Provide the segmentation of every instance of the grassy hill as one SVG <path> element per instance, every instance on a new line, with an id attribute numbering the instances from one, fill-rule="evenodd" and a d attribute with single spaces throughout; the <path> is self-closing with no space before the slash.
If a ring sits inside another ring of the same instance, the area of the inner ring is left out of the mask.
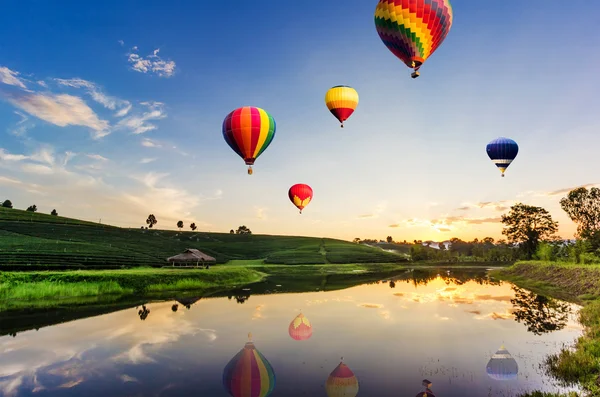
<path id="1" fill-rule="evenodd" d="M 76 268 L 111 268 L 166 265 L 166 257 L 178 254 L 187 248 L 196 248 L 216 258 L 218 263 L 225 263 L 231 260 L 262 260 L 271 264 L 384 263 L 407 261 L 404 256 L 386 252 L 381 249 L 333 239 L 306 237 L 260 235 L 241 235 L 221 233 L 185 232 L 158 230 L 130 229 L 13 209 L 0 208 L 0 270 L 13 270 L 49 268 L 61 269 Z"/>

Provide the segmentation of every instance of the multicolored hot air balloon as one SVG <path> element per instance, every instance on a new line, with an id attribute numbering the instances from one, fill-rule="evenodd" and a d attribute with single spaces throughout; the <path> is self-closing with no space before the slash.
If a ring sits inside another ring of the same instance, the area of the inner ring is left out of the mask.
<path id="1" fill-rule="evenodd" d="M 359 388 L 358 380 L 348 366 L 344 365 L 343 360 L 340 363 L 330 374 L 326 382 L 326 392 L 329 397 L 354 397 L 358 394 Z"/>
<path id="2" fill-rule="evenodd" d="M 245 162 L 249 166 L 247 174 L 252 175 L 252 166 L 257 158 L 261 155 L 270 144 L 275 136 L 276 128 L 276 124 L 274 118 L 264 110 L 260 108 L 247 106 L 236 109 L 226 116 L 223 122 L 222 131 L 224 138 L 227 143 Z"/>
<path id="3" fill-rule="evenodd" d="M 341 128 L 344 127 L 343 123 L 348 119 L 355 110 L 359 101 L 359 97 L 357 91 L 353 88 L 348 86 L 341 85 L 330 88 L 326 93 L 325 98 L 325 103 L 329 110 L 341 123 Z"/>
<path id="4" fill-rule="evenodd" d="M 415 70 L 410 77 L 415 78 L 419 76 L 418 70 L 425 61 L 431 56 L 444 40 L 450 30 L 453 20 L 453 11 L 449 0 L 379 0 L 375 13 L 375 23 L 376 29 L 382 41 L 391 52 L 409 67 Z"/>
<path id="5" fill-rule="evenodd" d="M 504 177 L 504 172 L 516 157 L 519 149 L 517 143 L 513 140 L 508 138 L 500 137 L 487 144 L 486 150 L 489 157 L 501 171 L 501 176 Z"/>
<path id="6" fill-rule="evenodd" d="M 296 184 L 289 188 L 288 195 L 291 202 L 299 209 L 301 214 L 303 209 L 309 204 L 313 197 L 313 192 L 312 188 L 308 185 L 304 184 Z"/>
<path id="7" fill-rule="evenodd" d="M 312 335 L 312 327 L 308 319 L 301 313 L 290 323 L 288 330 L 290 336 L 295 340 L 300 341 L 309 339 Z"/>
<path id="8" fill-rule="evenodd" d="M 256 348 L 251 340 L 251 334 L 248 334 L 249 340 L 241 350 L 232 358 L 224 369 L 223 374 L 223 385 L 226 391 L 233 397 L 267 397 L 272 393 L 275 387 L 276 378 L 273 368 L 267 360 Z"/>
<path id="9" fill-rule="evenodd" d="M 505 348 L 503 344 L 497 352 L 493 355 L 487 364 L 486 371 L 491 378 L 497 380 L 512 380 L 517 378 L 518 374 L 518 365 L 516 361 Z"/>

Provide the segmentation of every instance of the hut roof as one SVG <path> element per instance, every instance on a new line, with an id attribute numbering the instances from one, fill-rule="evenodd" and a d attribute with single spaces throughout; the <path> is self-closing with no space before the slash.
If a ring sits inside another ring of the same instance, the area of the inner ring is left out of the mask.
<path id="1" fill-rule="evenodd" d="M 216 259 L 196 249 L 185 249 L 184 253 L 167 258 L 167 261 L 172 262 L 196 262 L 200 261 L 207 262 L 216 262 Z"/>

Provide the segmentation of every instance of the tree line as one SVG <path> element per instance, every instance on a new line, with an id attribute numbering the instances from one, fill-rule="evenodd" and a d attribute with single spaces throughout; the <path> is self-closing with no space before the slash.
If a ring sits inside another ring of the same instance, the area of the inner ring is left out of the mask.
<path id="1" fill-rule="evenodd" d="M 230 234 L 252 234 L 251 230 L 245 225 L 240 225 L 235 231 L 232 229 L 230 230 Z M 146 220 L 147 225 L 146 229 L 151 228 L 159 222 L 154 214 L 149 214 Z M 180 219 L 176 224 L 177 228 L 181 231 L 184 226 L 184 222 Z M 197 229 L 197 225 L 195 223 L 191 223 L 189 227 L 190 227 L 193 232 Z M 144 225 L 140 227 L 144 230 Z"/>
<path id="2" fill-rule="evenodd" d="M 8 200 L 3 201 L 1 205 L 1 207 L 6 208 L 13 209 L 13 204 L 11 200 L 7 199 Z M 26 211 L 32 212 L 36 212 L 38 211 L 37 206 L 34 204 L 28 207 L 27 207 Z M 58 212 L 54 208 L 49 215 L 58 216 Z"/>
<path id="3" fill-rule="evenodd" d="M 600 263 L 600 189 L 580 187 L 572 190 L 560 200 L 561 207 L 577 226 L 575 241 L 564 240 L 557 236 L 558 222 L 554 221 L 550 213 L 545 208 L 518 203 L 512 206 L 507 214 L 502 215 L 501 221 L 504 226 L 502 232 L 506 239 L 495 240 L 489 236 L 482 240 L 464 241 L 458 238 L 449 239 L 448 249 L 444 243 L 439 243 L 439 249 L 430 248 L 431 242 L 416 240 L 412 242 L 394 242 L 391 236 L 387 236 L 386 240 L 364 239 L 355 238 L 354 243 L 379 244 L 383 243 L 409 245 L 411 257 L 414 261 L 429 260 L 452 261 L 512 261 L 522 259 L 529 260 L 533 259 L 549 261 L 566 261 L 585 264 Z"/>

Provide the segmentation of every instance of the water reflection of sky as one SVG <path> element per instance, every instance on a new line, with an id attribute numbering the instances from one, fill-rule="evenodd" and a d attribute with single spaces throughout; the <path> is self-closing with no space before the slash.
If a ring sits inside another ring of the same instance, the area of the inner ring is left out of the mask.
<path id="1" fill-rule="evenodd" d="M 7 396 L 228 396 L 222 385 L 222 370 L 243 347 L 251 331 L 255 345 L 271 364 L 276 374 L 276 385 L 272 396 L 326 396 L 325 381 L 342 357 L 361 383 L 358 396 L 413 396 L 422 389 L 421 381 L 426 378 L 433 382 L 432 389 L 437 397 L 458 397 L 509 396 L 531 389 L 559 391 L 538 367 L 546 354 L 558 351 L 563 343 L 571 344 L 582 331 L 571 315 L 564 330 L 538 335 L 528 332 L 526 326 L 515 321 L 510 300 L 515 294 L 510 285 L 492 286 L 469 282 L 459 285 L 436 279 L 424 286 L 398 281 L 393 289 L 387 283 L 364 285 L 339 291 L 296 294 L 253 295 L 243 304 L 224 298 L 199 300 L 188 309 L 182 306 L 174 313 L 171 308 L 175 302 L 149 303 L 149 316 L 142 322 L 135 308 L 22 333 L 14 337 L 0 337 L 0 395 Z M 496 381 L 486 375 L 486 365 L 492 355 L 503 343 L 519 364 L 518 380 Z M 314 326 L 311 339 L 297 342 L 288 335 L 288 325 L 301 310 Z"/>

